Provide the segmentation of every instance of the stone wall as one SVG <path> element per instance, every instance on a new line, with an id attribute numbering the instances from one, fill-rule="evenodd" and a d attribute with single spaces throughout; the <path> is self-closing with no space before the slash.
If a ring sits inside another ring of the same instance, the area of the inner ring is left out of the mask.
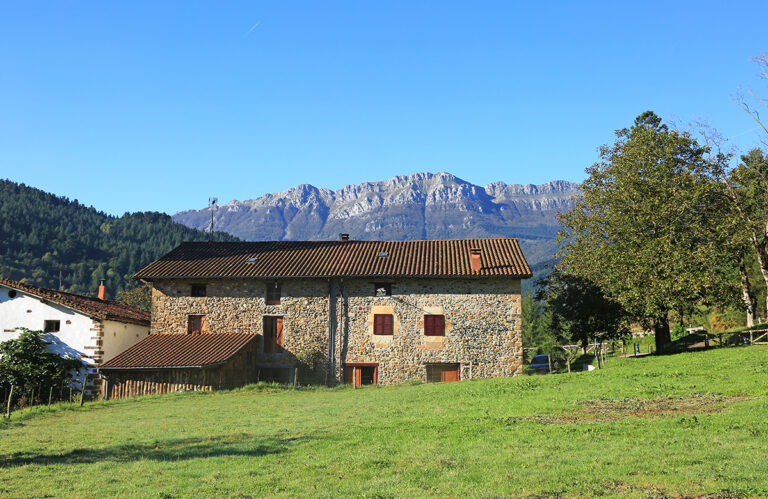
<path id="1" fill-rule="evenodd" d="M 374 282 L 367 280 L 345 281 L 338 303 L 339 331 L 337 378 L 341 379 L 343 363 L 378 363 L 378 382 L 384 384 L 399 383 L 412 379 L 426 381 L 426 365 L 432 363 L 457 363 L 461 365 L 461 378 L 512 376 L 521 372 L 522 364 L 520 280 L 469 280 L 441 279 L 392 281 L 392 296 L 374 297 Z M 394 334 L 390 336 L 373 335 L 373 317 L 374 313 L 392 313 L 394 317 Z M 424 336 L 424 314 L 441 314 L 445 316 L 445 336 Z"/>
<path id="2" fill-rule="evenodd" d="M 409 380 L 426 380 L 426 365 L 430 363 L 461 363 L 461 378 L 509 376 L 520 373 L 522 368 L 522 353 L 520 311 L 520 281 L 515 279 L 414 279 L 392 280 L 392 296 L 375 297 L 373 279 L 335 280 L 335 379 L 341 382 L 345 363 L 378 363 L 378 382 L 382 384 L 398 383 Z M 300 382 L 327 383 L 329 339 L 329 280 L 281 280 L 281 305 L 266 305 L 265 296 L 267 282 L 251 280 L 220 280 L 207 282 L 207 297 L 189 297 L 191 285 L 201 281 L 160 281 L 154 283 L 152 306 L 152 334 L 186 334 L 188 314 L 205 314 L 207 333 L 263 333 L 263 317 L 269 315 L 284 316 L 284 353 L 264 354 L 262 339 L 257 349 L 256 364 L 262 367 L 292 367 L 300 360 L 314 355 L 319 360 L 315 370 L 300 374 Z M 445 337 L 435 337 L 423 335 L 424 314 L 443 314 L 445 318 Z M 391 336 L 373 336 L 373 317 L 374 313 L 393 313 L 395 333 Z"/>
<path id="3" fill-rule="evenodd" d="M 328 368 L 328 306 L 329 282 L 325 280 L 295 280 L 281 281 L 281 299 L 279 305 L 266 305 L 266 286 L 275 282 L 248 280 L 219 280 L 207 282 L 207 297 L 189 297 L 192 284 L 202 281 L 158 281 L 153 283 L 151 334 L 187 334 L 187 315 L 206 315 L 206 333 L 243 333 L 263 335 L 264 316 L 284 316 L 283 328 L 284 350 L 280 353 L 264 353 L 263 336 L 259 338 L 256 360 L 257 366 L 266 367 L 292 368 L 297 364 L 297 360 L 309 357 L 319 357 L 319 364 L 315 370 L 300 378 L 303 382 L 326 383 Z"/>

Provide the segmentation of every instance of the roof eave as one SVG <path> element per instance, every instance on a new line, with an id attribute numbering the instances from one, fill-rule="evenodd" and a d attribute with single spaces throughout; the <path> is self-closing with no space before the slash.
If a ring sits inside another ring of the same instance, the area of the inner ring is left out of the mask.
<path id="1" fill-rule="evenodd" d="M 222 361 L 214 363 L 198 365 L 185 365 L 163 366 L 130 366 L 122 367 L 100 366 L 97 370 L 147 370 L 170 369 L 180 369 L 203 368 L 216 366 L 225 364 L 231 357 L 230 357 Z"/>
<path id="2" fill-rule="evenodd" d="M 421 274 L 417 275 L 405 274 L 382 274 L 328 275 L 312 275 L 290 276 L 280 275 L 246 276 L 206 275 L 157 276 L 145 276 L 135 277 L 136 279 L 149 282 L 174 279 L 174 280 L 215 279 L 232 279 L 237 280 L 241 279 L 270 280 L 278 279 L 282 280 L 295 279 L 322 279 L 345 278 L 358 278 L 362 279 L 367 278 L 413 279 L 422 278 L 447 279 L 459 278 L 478 279 L 504 278 L 513 279 L 527 279 L 533 277 L 532 273 L 511 275 L 505 274 L 476 275 L 466 274 L 443 274 L 439 275 L 429 274 Z"/>

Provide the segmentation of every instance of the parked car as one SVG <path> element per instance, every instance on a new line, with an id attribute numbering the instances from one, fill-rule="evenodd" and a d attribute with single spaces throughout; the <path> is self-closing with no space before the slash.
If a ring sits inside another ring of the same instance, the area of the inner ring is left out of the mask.
<path id="1" fill-rule="evenodd" d="M 554 370 L 553 360 L 549 354 L 540 354 L 542 355 L 537 355 L 532 358 L 531 362 L 528 366 L 526 371 L 529 373 L 549 373 L 553 368 Z"/>

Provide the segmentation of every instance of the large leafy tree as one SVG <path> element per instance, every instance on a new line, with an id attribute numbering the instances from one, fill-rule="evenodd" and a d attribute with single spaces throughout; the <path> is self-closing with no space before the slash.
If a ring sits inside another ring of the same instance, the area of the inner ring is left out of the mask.
<path id="1" fill-rule="evenodd" d="M 615 143 L 601 148 L 599 162 L 587 169 L 588 177 L 582 185 L 582 195 L 572 210 L 561 216 L 563 255 L 560 267 L 564 272 L 590 281 L 623 307 L 632 319 L 655 331 L 657 351 L 663 351 L 670 342 L 669 312 L 686 312 L 696 303 L 720 293 L 729 281 L 725 274 L 732 271 L 731 259 L 724 257 L 723 233 L 719 228 L 725 218 L 721 212 L 726 202 L 720 184 L 711 178 L 707 156 L 708 150 L 688 134 L 668 129 L 657 115 L 649 111 L 637 117 L 632 127 L 618 130 Z"/>
<path id="2" fill-rule="evenodd" d="M 602 341 L 620 338 L 629 333 L 627 313 L 620 303 L 607 297 L 598 286 L 585 278 L 565 273 L 556 269 L 542 281 L 536 298 L 545 300 L 545 311 L 551 316 L 551 326 L 562 342 L 578 343 L 585 347 L 592 340 Z"/>
<path id="3" fill-rule="evenodd" d="M 748 154 L 741 156 L 741 162 L 737 167 L 729 171 L 725 162 L 713 163 L 713 170 L 723 181 L 733 204 L 735 221 L 733 225 L 733 235 L 740 244 L 742 258 L 739 267 L 742 285 L 742 296 L 747 310 L 748 318 L 753 315 L 755 306 L 746 268 L 746 253 L 749 246 L 753 249 L 763 280 L 768 288 L 768 157 L 759 149 L 753 149 Z M 766 295 L 764 312 L 768 311 L 768 295 Z"/>

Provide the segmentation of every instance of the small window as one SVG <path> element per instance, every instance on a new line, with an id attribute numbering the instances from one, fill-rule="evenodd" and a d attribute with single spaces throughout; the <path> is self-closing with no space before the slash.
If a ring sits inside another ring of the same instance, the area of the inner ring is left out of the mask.
<path id="1" fill-rule="evenodd" d="M 16 290 L 10 290 L 8 291 L 8 295 L 11 299 L 12 298 L 16 297 L 17 293 Z"/>
<path id="2" fill-rule="evenodd" d="M 188 334 L 200 334 L 204 333 L 206 328 L 206 324 L 205 315 L 188 315 Z"/>
<path id="3" fill-rule="evenodd" d="M 44 332 L 48 333 L 52 333 L 59 332 L 60 330 L 60 321 L 58 320 L 45 320 L 44 323 Z"/>
<path id="4" fill-rule="evenodd" d="M 279 305 L 281 301 L 281 287 L 277 282 L 272 284 L 267 284 L 266 291 L 266 305 Z"/>
<path id="5" fill-rule="evenodd" d="M 374 335 L 393 335 L 393 314 L 374 314 Z"/>
<path id="6" fill-rule="evenodd" d="M 424 334 L 428 336 L 444 336 L 444 315 L 424 315 Z"/>
<path id="7" fill-rule="evenodd" d="M 206 285 L 204 284 L 192 284 L 191 287 L 191 296 L 194 297 L 203 297 L 207 296 L 207 292 Z"/>
<path id="8" fill-rule="evenodd" d="M 391 296 L 392 294 L 392 283 L 374 283 L 374 296 L 378 297 Z"/>

